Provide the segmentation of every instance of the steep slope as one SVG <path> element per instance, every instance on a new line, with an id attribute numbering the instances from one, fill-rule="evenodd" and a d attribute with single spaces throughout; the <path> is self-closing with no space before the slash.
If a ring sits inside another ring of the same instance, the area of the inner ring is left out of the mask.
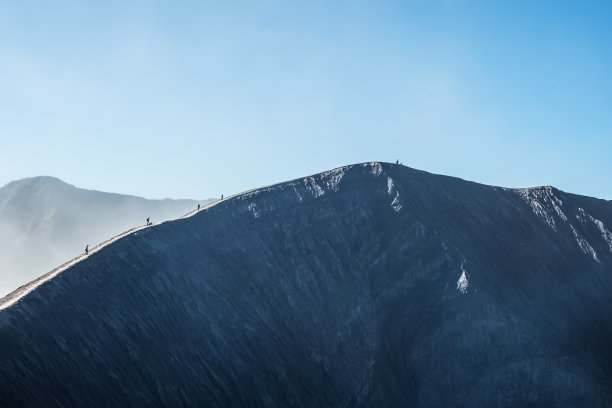
<path id="1" fill-rule="evenodd" d="M 611 202 L 568 194 L 549 187 L 515 190 L 486 186 L 385 163 L 368 163 L 343 168 L 233 196 L 187 218 L 136 231 L 77 263 L 0 312 L 0 403 L 5 405 L 48 406 L 390 406 L 439 407 L 544 406 L 609 406 L 612 402 L 612 214 Z"/>
<path id="2" fill-rule="evenodd" d="M 77 254 L 83 251 L 86 244 L 93 245 L 135 225 L 144 224 L 147 215 L 156 221 L 175 218 L 195 208 L 198 202 L 191 200 L 148 200 L 137 197 L 80 189 L 52 177 L 36 177 L 12 182 L 0 189 L 0 263 L 0 295 L 4 295 Z"/>

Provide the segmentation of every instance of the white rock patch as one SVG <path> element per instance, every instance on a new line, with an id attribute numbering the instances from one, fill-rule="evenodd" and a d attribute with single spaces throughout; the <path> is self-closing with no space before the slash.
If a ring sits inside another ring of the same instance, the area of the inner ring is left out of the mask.
<path id="1" fill-rule="evenodd" d="M 387 179 L 387 184 L 388 194 L 391 195 L 394 188 L 394 184 L 393 180 L 389 177 Z"/>
<path id="2" fill-rule="evenodd" d="M 554 216 L 555 215 L 563 221 L 567 221 L 567 217 L 562 209 L 563 202 L 558 198 L 554 194 L 552 187 L 546 186 L 547 187 L 536 188 L 518 189 L 514 191 L 530 206 L 532 210 L 537 216 L 554 230 L 556 231 L 557 228 Z M 551 211 L 551 207 L 554 212 Z"/>
<path id="3" fill-rule="evenodd" d="M 328 189 L 332 191 L 336 192 L 338 191 L 338 187 L 344 175 L 343 167 L 323 174 L 323 179 Z"/>
<path id="4" fill-rule="evenodd" d="M 467 293 L 468 287 L 468 281 L 466 272 L 462 263 L 461 267 L 462 273 L 460 277 L 457 282 L 457 289 L 460 293 L 465 294 Z"/>
<path id="5" fill-rule="evenodd" d="M 605 226 L 602 221 L 596 219 L 590 215 L 589 214 L 589 218 L 594 225 L 598 228 L 601 233 L 604 240 L 605 240 L 609 247 L 611 252 L 612 252 L 612 234 Z"/>
<path id="6" fill-rule="evenodd" d="M 401 210 L 402 206 L 400 203 L 399 198 L 399 192 L 396 192 L 396 195 L 394 199 L 391 204 L 395 212 L 399 212 Z"/>
<path id="7" fill-rule="evenodd" d="M 373 162 L 373 163 L 366 164 L 370 166 L 371 166 L 372 170 L 371 170 L 373 175 L 375 176 L 379 176 L 382 172 L 383 169 L 382 168 L 381 164 L 377 162 Z"/>
<path id="8" fill-rule="evenodd" d="M 254 218 L 259 218 L 260 214 L 259 210 L 257 209 L 257 205 L 254 203 L 250 203 L 248 207 L 249 211 L 253 214 Z"/>
<path id="9" fill-rule="evenodd" d="M 572 225 L 570 224 L 571 229 L 575 239 L 576 239 L 578 245 L 582 252 L 588 255 L 592 256 L 595 261 L 600 262 L 597 255 L 595 251 L 589 243 L 581 236 L 578 233 Z"/>
<path id="10" fill-rule="evenodd" d="M 325 194 L 325 191 L 317 184 L 316 180 L 312 177 L 307 177 L 304 181 L 305 186 L 308 191 L 315 197 L 317 197 L 321 196 Z"/>

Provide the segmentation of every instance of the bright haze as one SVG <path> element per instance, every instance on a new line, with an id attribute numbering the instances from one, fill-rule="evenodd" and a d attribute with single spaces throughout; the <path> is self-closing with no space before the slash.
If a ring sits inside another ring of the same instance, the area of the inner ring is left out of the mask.
<path id="1" fill-rule="evenodd" d="M 148 200 L 138 197 L 81 189 L 51 177 L 35 177 L 11 182 L 0 189 L 0 297 L 83 253 L 86 245 L 93 250 L 98 244 L 127 230 L 146 223 L 147 218 L 154 223 L 176 218 L 196 209 L 198 204 L 207 204 L 213 200 Z"/>
<path id="2" fill-rule="evenodd" d="M 612 184 L 601 179 L 612 172 L 612 76 L 611 3 L 607 2 L 519 1 L 505 2 L 471 1 L 390 1 L 194 2 L 128 1 L 84 2 L 58 0 L 53 2 L 30 1 L 0 2 L 0 185 L 26 177 L 50 175 L 80 187 L 152 198 L 215 197 L 356 162 L 399 159 L 408 166 L 489 184 L 518 187 L 550 184 L 570 192 L 612 199 Z"/>

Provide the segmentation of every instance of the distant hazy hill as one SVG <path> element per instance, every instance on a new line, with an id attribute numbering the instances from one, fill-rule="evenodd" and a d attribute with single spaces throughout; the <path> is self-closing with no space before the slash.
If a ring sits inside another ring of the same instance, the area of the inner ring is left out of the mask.
<path id="1" fill-rule="evenodd" d="M 137 231 L 103 248 L 28 291 L 0 300 L 0 406 L 15 407 L 406 407 L 612 407 L 612 202 L 562 192 L 552 187 L 504 189 L 431 174 L 388 163 L 367 163 L 345 167 L 229 197 L 192 216 Z"/>
<path id="2" fill-rule="evenodd" d="M 175 218 L 197 207 L 198 202 L 191 200 L 149 200 L 138 197 L 81 189 L 52 177 L 35 177 L 11 182 L 0 189 L 0 295 L 4 295 L 82 252 L 86 244 L 92 246 L 124 230 L 139 224 L 144 224 L 147 217 L 156 222 L 165 219 Z"/>

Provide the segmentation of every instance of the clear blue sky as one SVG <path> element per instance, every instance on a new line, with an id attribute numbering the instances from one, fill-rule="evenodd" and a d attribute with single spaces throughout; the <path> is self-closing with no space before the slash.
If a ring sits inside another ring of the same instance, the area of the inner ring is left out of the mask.
<path id="1" fill-rule="evenodd" d="M 12 180 L 37 175 L 53 175 L 80 187 L 152 197 L 201 198 L 231 193 L 356 162 L 398 159 L 412 167 L 490 184 L 514 187 L 551 184 L 568 191 L 612 200 L 612 2 L 560 1 L 253 1 L 18 1 L 0 1 L 0 186 Z"/>

